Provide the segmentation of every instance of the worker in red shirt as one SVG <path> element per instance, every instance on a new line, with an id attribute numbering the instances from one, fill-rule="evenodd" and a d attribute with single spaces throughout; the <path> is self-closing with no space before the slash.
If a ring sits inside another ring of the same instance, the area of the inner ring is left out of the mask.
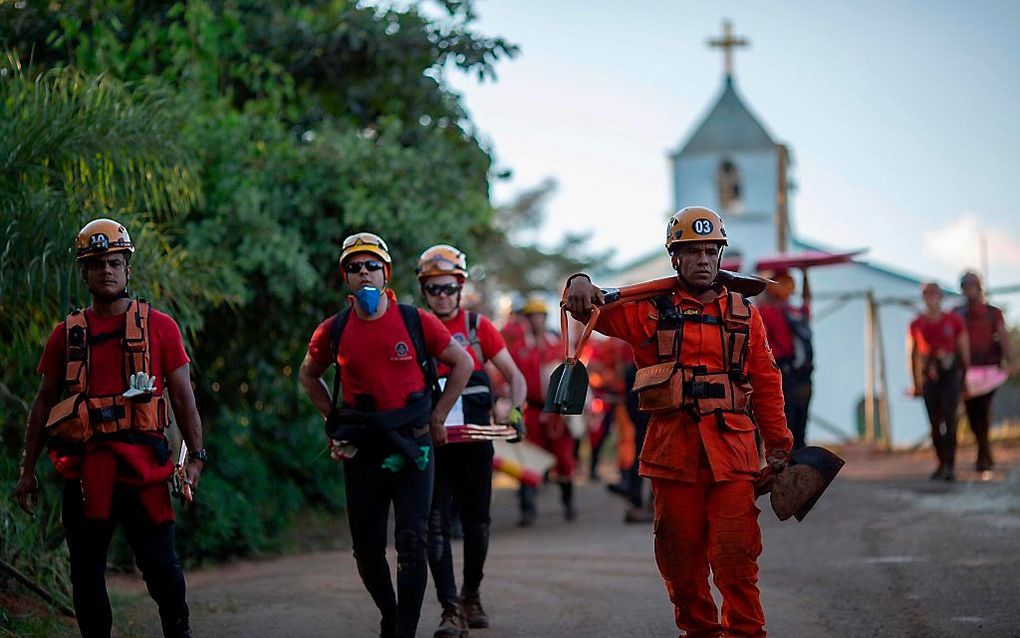
<path id="1" fill-rule="evenodd" d="M 1015 367 L 1009 336 L 1002 311 L 986 301 L 980 275 L 974 272 L 967 272 L 961 277 L 960 284 L 965 301 L 954 310 L 965 322 L 971 354 L 971 364 L 975 366 L 998 366 L 1012 373 Z M 990 471 L 994 465 L 989 438 L 992 400 L 995 390 L 978 396 L 969 396 L 964 402 L 969 423 L 978 444 L 976 467 L 977 472 Z"/>
<path id="2" fill-rule="evenodd" d="M 510 353 L 525 379 L 527 387 L 527 400 L 524 414 L 527 440 L 551 452 L 557 461 L 554 467 L 555 479 L 559 486 L 565 520 L 572 521 L 577 517 L 573 499 L 573 476 L 576 462 L 574 440 L 562 415 L 543 413 L 551 368 L 563 358 L 563 346 L 561 338 L 546 328 L 548 308 L 544 300 L 538 295 L 532 295 L 525 302 L 518 313 L 524 319 L 520 323 L 508 325 L 504 330 Z M 526 528 L 536 521 L 535 487 L 521 483 L 519 495 L 520 516 L 519 525 Z"/>
<path id="3" fill-rule="evenodd" d="M 22 509 L 32 516 L 39 499 L 35 467 L 44 445 L 64 481 L 62 520 L 68 547 L 74 608 L 82 637 L 110 637 L 112 629 L 111 607 L 105 580 L 107 550 L 118 522 L 122 525 L 151 597 L 157 603 L 164 637 L 191 637 L 183 571 L 174 547 L 174 513 L 167 484 L 175 466 L 163 431 L 168 424 L 168 399 L 189 452 L 183 473 L 194 494 L 207 456 L 202 444 L 202 430 L 191 384 L 189 363 L 176 322 L 143 300 L 130 298 L 127 291 L 131 273 L 130 259 L 135 247 L 125 227 L 112 219 L 97 219 L 86 224 L 77 235 L 75 245 L 82 278 L 91 296 L 90 307 L 73 312 L 50 333 L 38 369 L 43 377 L 29 415 L 22 465 L 14 496 Z"/>
<path id="4" fill-rule="evenodd" d="M 715 282 L 727 236 L 720 216 L 704 207 L 687 207 L 668 220 L 666 244 L 677 278 L 674 292 L 605 308 L 594 329 L 632 344 L 638 369 L 634 386 L 641 410 L 652 414 L 640 458 L 640 473 L 651 479 L 654 498 L 655 559 L 674 607 L 676 625 L 690 636 L 764 636 L 764 614 L 759 600 L 757 558 L 762 550 L 754 487 L 761 465 L 754 431 L 760 428 L 770 465 L 782 472 L 793 441 L 784 418 L 781 376 L 770 351 L 760 315 L 742 296 Z M 604 294 L 584 273 L 569 278 L 564 303 L 577 320 L 587 321 L 594 306 L 604 304 Z M 721 617 L 713 599 L 708 580 L 710 571 L 723 600 Z"/>
<path id="5" fill-rule="evenodd" d="M 433 442 L 445 443 L 444 420 L 467 384 L 474 362 L 436 317 L 427 312 L 399 302 L 388 286 L 392 265 L 387 245 L 376 234 L 361 232 L 345 238 L 339 261 L 340 272 L 352 293 L 348 307 L 322 322 L 314 331 L 298 378 L 309 398 L 325 419 L 333 458 L 343 462 L 348 521 L 359 575 L 381 614 L 380 637 L 412 638 L 415 634 L 427 583 L 427 524 L 432 498 L 434 473 Z M 397 589 L 395 594 L 386 557 L 388 516 L 392 504 L 395 517 L 395 546 L 397 554 Z M 449 368 L 445 386 L 440 392 L 433 357 Z M 338 368 L 331 394 L 321 377 L 332 364 Z"/>
<path id="6" fill-rule="evenodd" d="M 489 627 L 489 619 L 480 602 L 480 588 L 489 541 L 490 509 L 492 494 L 492 464 L 494 452 L 492 441 L 472 441 L 441 446 L 436 449 L 436 472 L 432 506 L 429 522 L 429 562 L 442 612 L 439 626 L 434 634 L 435 638 L 464 636 L 471 629 Z M 509 353 L 500 333 L 488 318 L 476 312 L 461 309 L 461 293 L 469 275 L 466 255 L 451 245 L 435 245 L 424 251 L 418 262 L 417 273 L 424 300 L 429 309 L 443 324 L 453 337 L 473 358 L 473 370 L 459 403 L 447 421 L 456 413 L 460 422 L 447 425 L 489 425 L 492 419 L 493 398 L 492 385 L 484 364 L 490 361 L 509 384 L 512 404 L 510 424 L 523 429 L 523 406 L 526 396 L 525 380 Z M 455 498 L 463 531 L 463 586 L 458 598 L 451 546 L 451 511 Z M 444 365 L 437 370 L 441 379 L 450 372 Z"/>
<path id="7" fill-rule="evenodd" d="M 931 282 L 921 285 L 924 308 L 910 324 L 908 335 L 913 395 L 923 396 L 931 427 L 931 437 L 939 465 L 930 477 L 934 480 L 941 479 L 947 481 L 955 480 L 954 468 L 957 439 L 957 411 L 967 368 L 970 364 L 969 345 L 964 321 L 955 313 L 943 311 L 941 307 L 943 292 L 938 284 Z"/>
<path id="8" fill-rule="evenodd" d="M 810 321 L 810 308 L 811 296 L 806 269 L 803 273 L 802 300 L 800 307 L 794 306 L 788 301 L 795 290 L 794 278 L 786 271 L 767 274 L 777 283 L 769 284 L 757 304 L 766 332 L 770 346 L 783 377 L 784 408 L 788 426 L 794 438 L 793 451 L 804 447 L 812 391 L 813 349 Z"/>

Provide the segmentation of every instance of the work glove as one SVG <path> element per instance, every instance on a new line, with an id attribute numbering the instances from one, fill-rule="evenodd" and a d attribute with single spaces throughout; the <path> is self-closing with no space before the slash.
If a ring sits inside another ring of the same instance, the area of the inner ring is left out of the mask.
<path id="1" fill-rule="evenodd" d="M 331 458 L 336 461 L 342 461 L 348 459 L 353 458 L 359 449 L 347 441 L 329 438 L 328 446 Z"/>
<path id="2" fill-rule="evenodd" d="M 507 425 L 513 427 L 516 432 L 514 436 L 508 439 L 508 442 L 513 443 L 520 442 L 526 434 L 526 428 L 521 408 L 518 406 L 513 406 L 508 416 Z"/>
<path id="3" fill-rule="evenodd" d="M 122 394 L 126 398 L 131 398 L 145 394 L 152 394 L 155 390 L 155 377 L 147 375 L 145 372 L 139 372 L 129 378 L 129 389 Z"/>
<path id="4" fill-rule="evenodd" d="M 385 458 L 380 466 L 385 469 L 395 473 L 406 467 L 407 461 L 405 455 L 401 453 L 393 453 Z M 430 446 L 419 446 L 420 453 L 413 463 L 420 470 L 424 470 L 427 466 L 429 462 Z"/>

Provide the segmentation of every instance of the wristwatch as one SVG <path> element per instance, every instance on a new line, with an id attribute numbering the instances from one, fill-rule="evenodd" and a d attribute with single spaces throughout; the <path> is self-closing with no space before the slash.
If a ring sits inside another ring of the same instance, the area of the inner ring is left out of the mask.
<path id="1" fill-rule="evenodd" d="M 208 463 L 208 457 L 207 450 L 203 448 L 197 451 L 193 450 L 188 450 L 187 457 L 189 462 L 194 461 L 200 461 L 204 463 Z"/>

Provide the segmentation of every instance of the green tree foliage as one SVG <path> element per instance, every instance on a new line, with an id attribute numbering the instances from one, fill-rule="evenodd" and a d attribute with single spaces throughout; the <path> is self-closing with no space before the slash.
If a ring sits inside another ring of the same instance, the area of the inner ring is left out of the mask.
<path id="1" fill-rule="evenodd" d="M 496 62 L 516 52 L 506 41 L 477 34 L 470 2 L 452 0 L 399 7 L 334 0 L 296 4 L 202 0 L 172 3 L 76 0 L 59 3 L 0 3 L 0 45 L 54 76 L 73 74 L 83 86 L 119 86 L 109 104 L 143 118 L 138 133 L 152 133 L 156 140 L 132 139 L 114 148 L 138 154 L 131 165 L 98 161 L 91 152 L 112 153 L 104 142 L 65 150 L 73 165 L 107 170 L 107 187 L 88 174 L 79 196 L 48 207 L 30 201 L 39 191 L 33 182 L 22 187 L 26 203 L 3 209 L 4 245 L 40 226 L 52 243 L 45 255 L 16 253 L 2 265 L 11 286 L 35 276 L 41 303 L 25 291 L 9 299 L 4 288 L 0 333 L 31 315 L 33 330 L 19 327 L 17 364 L 2 373 L 14 384 L 0 399 L 4 429 L 19 432 L 34 379 L 33 367 L 46 335 L 80 293 L 67 245 L 84 218 L 121 214 L 140 247 L 132 263 L 136 291 L 175 315 L 185 331 L 211 461 L 205 473 L 197 508 L 182 515 L 181 549 L 192 562 L 272 550 L 300 509 L 310 506 L 336 511 L 342 506 L 340 469 L 319 456 L 324 443 L 320 420 L 297 386 L 296 373 L 313 328 L 342 304 L 336 267 L 339 243 L 350 231 L 373 230 L 388 240 L 396 263 L 394 286 L 400 291 L 412 291 L 414 258 L 425 246 L 442 241 L 473 248 L 490 237 L 493 212 L 488 195 L 490 162 L 457 98 L 441 80 L 453 68 L 492 79 Z M 40 151 L 14 164 L 11 175 L 44 174 L 53 164 Z M 70 122 L 69 130 L 99 128 Z M 144 161 L 161 161 L 155 168 L 139 168 Z M 25 82 L 11 94 L 31 90 Z"/>

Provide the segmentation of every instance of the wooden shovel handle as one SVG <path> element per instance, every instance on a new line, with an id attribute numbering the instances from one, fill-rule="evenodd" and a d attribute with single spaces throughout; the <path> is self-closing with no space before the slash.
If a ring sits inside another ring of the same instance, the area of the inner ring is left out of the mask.
<path id="1" fill-rule="evenodd" d="M 568 328 L 567 309 L 561 304 L 561 333 L 564 345 L 564 362 L 575 362 L 579 359 L 580 355 L 598 320 L 601 311 L 601 307 L 595 306 L 589 319 L 585 326 L 584 330 L 574 349 L 575 357 L 570 357 L 570 342 Z"/>

